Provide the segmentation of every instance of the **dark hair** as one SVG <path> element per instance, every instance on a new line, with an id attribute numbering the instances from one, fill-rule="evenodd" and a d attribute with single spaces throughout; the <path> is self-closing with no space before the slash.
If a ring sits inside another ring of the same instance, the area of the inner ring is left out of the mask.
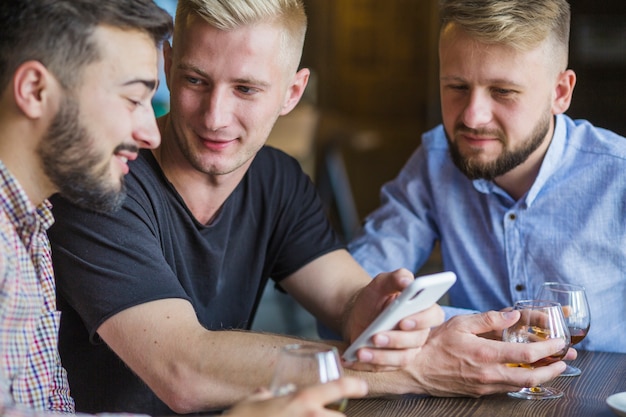
<path id="1" fill-rule="evenodd" d="M 150 35 L 157 46 L 170 36 L 173 29 L 172 17 L 151 0 L 0 0 L 0 91 L 4 90 L 16 69 L 23 63 L 30 60 L 39 61 L 51 71 L 65 88 L 73 86 L 79 80 L 85 65 L 99 59 L 99 51 L 92 38 L 92 34 L 98 26 L 108 26 L 116 28 L 142 31 Z"/>

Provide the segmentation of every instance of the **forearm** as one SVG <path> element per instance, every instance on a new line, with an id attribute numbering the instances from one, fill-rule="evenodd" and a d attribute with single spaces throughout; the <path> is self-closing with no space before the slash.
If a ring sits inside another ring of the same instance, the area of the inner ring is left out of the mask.
<path id="1" fill-rule="evenodd" d="M 174 373 L 180 382 L 193 387 L 187 398 L 179 398 L 177 402 L 186 405 L 187 411 L 193 411 L 228 406 L 247 397 L 259 387 L 269 387 L 274 370 L 278 353 L 283 346 L 295 343 L 303 343 L 302 339 L 279 335 L 244 331 L 222 331 L 218 332 L 207 332 L 197 349 L 187 361 L 175 361 L 180 365 Z M 313 341 L 307 341 L 307 343 L 320 343 Z"/>
<path id="2" fill-rule="evenodd" d="M 173 410 L 180 413 L 185 413 L 226 407 L 247 396 L 259 387 L 268 387 L 278 352 L 282 346 L 302 341 L 299 339 L 276 335 L 237 331 L 208 331 L 198 322 L 193 309 L 189 303 L 183 300 L 172 299 L 157 301 L 134 307 L 119 313 L 106 321 L 98 330 L 101 337 L 126 364 Z"/>

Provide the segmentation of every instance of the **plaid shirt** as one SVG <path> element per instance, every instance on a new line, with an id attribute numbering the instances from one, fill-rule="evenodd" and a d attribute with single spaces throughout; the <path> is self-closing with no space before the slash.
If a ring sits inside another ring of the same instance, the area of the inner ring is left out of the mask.
<path id="1" fill-rule="evenodd" d="M 57 345 L 60 313 L 57 309 L 49 241 L 45 231 L 54 223 L 48 200 L 35 208 L 17 182 L 0 160 L 0 359 L 0 398 L 5 402 L 10 396 L 13 402 L 35 409 L 69 413 L 74 412 L 74 402 L 70 396 L 66 372 L 61 366 Z"/>
<path id="2" fill-rule="evenodd" d="M 74 402 L 70 396 L 66 373 L 61 365 L 57 347 L 60 312 L 56 309 L 55 287 L 49 242 L 45 231 L 54 223 L 48 201 L 35 208 L 17 181 L 0 160 L 0 361 L 0 404 L 13 403 L 22 404 L 32 409 L 70 413 L 74 411 Z"/>
<path id="3" fill-rule="evenodd" d="M 57 347 L 60 312 L 56 311 L 56 299 L 50 247 L 46 232 L 53 222 L 50 204 L 46 201 L 38 207 L 34 207 L 17 181 L 0 160 L 0 368 L 0 417 L 51 417 L 74 412 L 74 402 L 70 395 L 66 372 L 62 367 Z M 111 414 L 105 413 L 98 416 L 132 416 L 129 414 Z"/>

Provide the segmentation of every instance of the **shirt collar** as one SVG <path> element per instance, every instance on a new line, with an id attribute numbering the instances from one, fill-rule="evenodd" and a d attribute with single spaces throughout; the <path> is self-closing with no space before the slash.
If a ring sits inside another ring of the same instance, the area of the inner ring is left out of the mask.
<path id="1" fill-rule="evenodd" d="M 55 222 L 51 211 L 51 203 L 46 199 L 40 204 L 36 206 L 30 201 L 25 191 L 0 159 L 0 200 L 2 207 L 6 212 L 12 223 L 21 228 L 31 228 L 40 225 L 45 231 Z"/>
<path id="2" fill-rule="evenodd" d="M 531 206 L 533 202 L 547 181 L 557 169 L 564 153 L 566 141 L 566 124 L 561 114 L 555 117 L 555 127 L 552 139 L 543 161 L 536 179 L 524 198 L 519 201 L 528 207 Z M 472 180 L 473 185 L 476 190 L 485 194 L 495 193 L 507 196 L 509 198 L 508 194 L 492 181 L 483 179 Z"/>

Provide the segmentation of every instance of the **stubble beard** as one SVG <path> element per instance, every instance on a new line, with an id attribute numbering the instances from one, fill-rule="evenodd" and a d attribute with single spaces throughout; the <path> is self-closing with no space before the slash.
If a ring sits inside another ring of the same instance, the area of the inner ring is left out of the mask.
<path id="1" fill-rule="evenodd" d="M 123 178 L 116 180 L 111 177 L 109 164 L 104 163 L 103 155 L 94 148 L 95 140 L 88 130 L 80 121 L 80 115 L 78 103 L 72 98 L 66 96 L 61 104 L 58 112 L 55 116 L 47 133 L 37 150 L 43 164 L 44 172 L 56 187 L 60 194 L 71 202 L 81 207 L 101 212 L 111 212 L 120 208 L 126 195 L 126 190 Z M 115 152 L 132 147 L 120 145 Z M 133 147 L 132 152 L 138 149 Z"/>
<path id="2" fill-rule="evenodd" d="M 547 113 L 547 116 L 539 120 L 533 130 L 517 149 L 509 149 L 508 145 L 509 143 L 508 138 L 500 131 L 495 132 L 473 129 L 461 125 L 455 128 L 456 134 L 462 133 L 466 133 L 474 135 L 483 135 L 496 136 L 503 146 L 502 152 L 495 160 L 484 162 L 480 160 L 480 150 L 473 155 L 466 155 L 462 153 L 457 143 L 450 140 L 447 134 L 446 135 L 452 160 L 456 167 L 471 180 L 478 179 L 492 180 L 507 173 L 527 160 L 530 155 L 542 145 L 550 129 L 550 124 L 551 114 Z"/>

